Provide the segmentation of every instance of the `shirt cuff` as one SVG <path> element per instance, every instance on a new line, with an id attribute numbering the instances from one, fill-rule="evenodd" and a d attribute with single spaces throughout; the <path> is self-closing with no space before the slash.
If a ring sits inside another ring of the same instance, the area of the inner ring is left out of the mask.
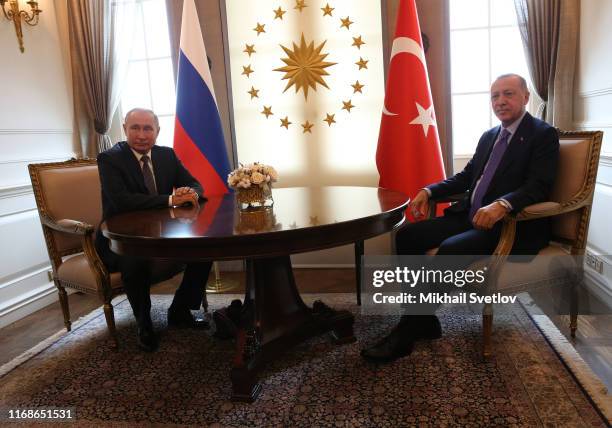
<path id="1" fill-rule="evenodd" d="M 172 203 L 172 195 L 170 195 L 168 201 L 168 207 L 172 207 L 173 206 Z"/>
<path id="2" fill-rule="evenodd" d="M 503 199 L 498 199 L 494 202 L 498 202 L 508 210 L 509 212 L 513 210 L 513 208 L 512 206 L 507 200 Z"/>

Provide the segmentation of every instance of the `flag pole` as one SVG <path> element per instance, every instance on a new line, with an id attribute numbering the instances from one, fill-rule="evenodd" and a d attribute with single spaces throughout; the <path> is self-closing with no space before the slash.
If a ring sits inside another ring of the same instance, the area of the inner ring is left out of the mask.
<path id="1" fill-rule="evenodd" d="M 206 292 L 215 294 L 218 293 L 223 293 L 236 288 L 237 283 L 234 281 L 229 281 L 226 279 L 224 284 L 221 276 L 217 260 L 213 264 L 214 276 L 214 280 L 208 281 L 206 288 Z"/>

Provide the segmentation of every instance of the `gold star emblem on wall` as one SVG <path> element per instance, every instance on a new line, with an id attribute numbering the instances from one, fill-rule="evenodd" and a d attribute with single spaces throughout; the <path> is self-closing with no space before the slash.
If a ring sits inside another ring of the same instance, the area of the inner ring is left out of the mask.
<path id="1" fill-rule="evenodd" d="M 352 46 L 356 46 L 359 50 L 361 46 L 362 45 L 366 43 L 363 41 L 361 36 L 357 36 L 359 37 L 353 37 L 353 42 Z"/>
<path id="2" fill-rule="evenodd" d="M 254 72 L 251 68 L 251 66 L 249 65 L 247 66 L 243 66 L 243 70 L 242 75 L 246 75 L 248 77 L 246 78 L 250 77 L 250 74 Z"/>
<path id="3" fill-rule="evenodd" d="M 303 127 L 303 133 L 307 133 L 305 132 L 312 133 L 311 130 L 311 129 L 314 125 L 315 124 L 311 124 L 307 119 L 306 122 L 303 124 L 300 125 Z"/>
<path id="4" fill-rule="evenodd" d="M 263 111 L 260 113 L 263 114 L 266 116 L 266 120 L 270 115 L 273 115 L 272 111 L 272 107 L 270 106 L 268 107 L 264 105 L 263 107 Z"/>
<path id="5" fill-rule="evenodd" d="M 360 92 L 358 93 L 362 93 L 362 89 L 365 85 L 359 83 L 358 79 L 355 83 L 356 84 L 350 85 L 353 87 L 354 91 L 353 93 Z"/>
<path id="6" fill-rule="evenodd" d="M 249 44 L 245 44 L 245 50 L 242 51 L 246 53 L 250 56 L 248 57 L 252 56 L 250 55 L 256 52 L 254 48 L 254 44 L 250 45 Z"/>
<path id="7" fill-rule="evenodd" d="M 251 95 L 251 99 L 256 98 L 258 98 L 258 94 L 259 90 L 256 89 L 252 86 L 250 91 L 246 91 Z"/>
<path id="8" fill-rule="evenodd" d="M 332 13 L 335 8 L 330 7 L 328 2 L 325 7 L 321 8 L 321 9 L 323 12 L 323 16 L 332 16 Z"/>
<path id="9" fill-rule="evenodd" d="M 347 17 L 343 19 L 341 17 L 341 21 L 342 23 L 341 28 L 344 27 L 348 28 L 346 29 L 349 30 L 350 30 L 350 25 L 354 24 L 352 20 L 351 22 L 348 16 Z"/>
<path id="10" fill-rule="evenodd" d="M 330 113 L 326 114 L 326 118 L 322 120 L 328 123 L 328 126 L 330 126 L 333 124 L 331 123 L 336 123 L 335 118 L 334 120 L 335 114 L 328 114 Z"/>
<path id="11" fill-rule="evenodd" d="M 258 36 L 262 33 L 265 33 L 265 28 L 264 30 L 265 24 L 263 24 L 263 25 L 258 22 L 256 26 L 256 27 L 252 30 L 257 32 L 257 36 Z"/>
<path id="12" fill-rule="evenodd" d="M 288 129 L 289 125 L 293 123 L 288 120 L 288 116 L 287 115 L 284 119 L 280 119 L 281 123 L 280 127 L 286 127 L 284 128 Z"/>
<path id="13" fill-rule="evenodd" d="M 329 89 L 322 76 L 330 74 L 324 69 L 337 63 L 328 62 L 324 61 L 328 54 L 322 54 L 321 52 L 326 42 L 325 40 L 315 48 L 313 40 L 307 45 L 303 33 L 302 34 L 299 47 L 293 42 L 293 51 L 282 45 L 280 46 L 288 56 L 288 58 L 281 58 L 286 65 L 285 67 L 277 68 L 273 71 L 286 72 L 282 80 L 289 80 L 283 92 L 295 85 L 295 93 L 302 89 L 305 99 L 307 99 L 309 87 L 316 91 L 316 85 L 319 84 Z"/>
<path id="14" fill-rule="evenodd" d="M 274 10 L 275 15 L 274 19 L 283 19 L 283 15 L 286 13 L 279 5 L 278 9 Z"/>
<path id="15" fill-rule="evenodd" d="M 308 7 L 305 3 L 305 0 L 296 0 L 296 4 L 294 8 L 295 9 L 299 10 L 300 14 L 301 13 L 303 8 Z"/>
<path id="16" fill-rule="evenodd" d="M 355 107 L 352 103 L 350 99 L 348 100 L 350 101 L 343 101 L 343 105 L 342 109 L 347 110 L 350 114 L 351 109 Z"/>
<path id="17" fill-rule="evenodd" d="M 363 68 L 367 69 L 367 63 L 370 61 L 366 60 L 364 60 L 361 56 L 360 59 L 358 62 L 354 63 L 359 66 L 359 70 L 363 69 Z"/>

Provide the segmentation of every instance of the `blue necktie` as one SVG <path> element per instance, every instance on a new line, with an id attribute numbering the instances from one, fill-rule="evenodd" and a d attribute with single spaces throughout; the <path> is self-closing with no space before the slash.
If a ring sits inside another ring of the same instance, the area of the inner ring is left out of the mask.
<path id="1" fill-rule="evenodd" d="M 141 157 L 142 164 L 143 163 L 142 167 L 142 171 L 145 184 L 149 194 L 154 195 L 158 195 L 153 174 L 151 169 L 149 165 L 149 156 L 145 155 Z"/>
<path id="2" fill-rule="evenodd" d="M 479 183 L 477 185 L 475 190 L 472 204 L 469 215 L 470 222 L 472 220 L 475 214 L 482 206 L 483 199 L 489 187 L 491 181 L 499 165 L 508 145 L 508 140 L 511 134 L 511 133 L 504 128 L 501 132 L 501 136 L 495 145 L 491 153 L 489 160 L 486 165 Z"/>

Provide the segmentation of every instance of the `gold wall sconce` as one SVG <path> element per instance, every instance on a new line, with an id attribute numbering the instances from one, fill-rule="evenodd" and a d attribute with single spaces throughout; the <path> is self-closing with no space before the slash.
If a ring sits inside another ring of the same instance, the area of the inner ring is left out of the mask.
<path id="1" fill-rule="evenodd" d="M 42 11 L 38 7 L 38 2 L 33 0 L 27 2 L 31 9 L 30 13 L 24 10 L 19 10 L 19 5 L 18 0 L 8 0 L 9 5 L 8 12 L 5 8 L 5 4 L 7 0 L 0 0 L 0 5 L 5 16 L 8 20 L 13 22 L 18 40 L 19 48 L 22 53 L 24 52 L 23 38 L 22 25 L 22 21 L 31 26 L 38 25 L 39 15 Z"/>

